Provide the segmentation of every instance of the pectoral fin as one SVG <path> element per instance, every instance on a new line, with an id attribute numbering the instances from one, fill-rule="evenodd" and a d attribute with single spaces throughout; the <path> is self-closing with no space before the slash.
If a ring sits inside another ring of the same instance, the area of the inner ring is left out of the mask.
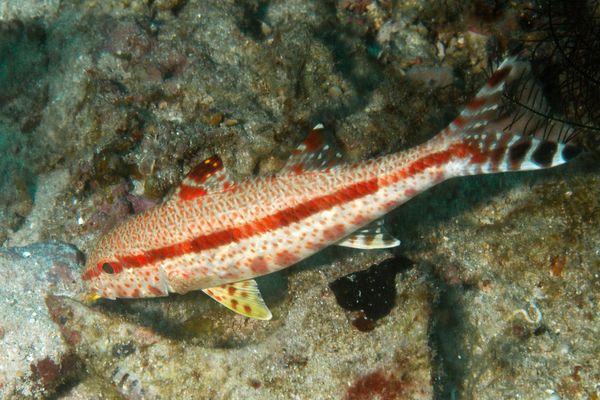
<path id="1" fill-rule="evenodd" d="M 245 316 L 261 320 L 269 320 L 273 317 L 262 297 L 255 280 L 249 280 L 226 284 L 211 288 L 203 289 L 203 292 L 224 306 L 235 312 Z"/>
<path id="2" fill-rule="evenodd" d="M 358 230 L 338 243 L 336 244 L 339 246 L 361 249 L 382 249 L 395 247 L 400 245 L 400 241 L 389 234 L 385 229 L 383 225 L 383 219 L 380 219 Z"/>

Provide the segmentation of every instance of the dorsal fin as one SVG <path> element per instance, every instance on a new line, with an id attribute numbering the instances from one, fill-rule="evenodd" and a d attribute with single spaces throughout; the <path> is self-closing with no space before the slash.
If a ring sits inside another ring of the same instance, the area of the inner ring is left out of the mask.
<path id="1" fill-rule="evenodd" d="M 323 124 L 318 124 L 311 130 L 305 139 L 292 153 L 285 166 L 282 168 L 281 173 L 288 173 L 290 172 L 298 174 L 308 170 L 319 170 L 333 167 L 340 161 L 342 156 L 340 152 L 336 150 L 333 142 L 325 140 L 325 134 Z"/>
<path id="2" fill-rule="evenodd" d="M 204 160 L 189 171 L 174 195 L 182 200 L 189 200 L 212 193 L 216 193 L 225 191 L 231 188 L 234 184 L 224 168 L 221 159 L 217 156 L 213 156 Z"/>

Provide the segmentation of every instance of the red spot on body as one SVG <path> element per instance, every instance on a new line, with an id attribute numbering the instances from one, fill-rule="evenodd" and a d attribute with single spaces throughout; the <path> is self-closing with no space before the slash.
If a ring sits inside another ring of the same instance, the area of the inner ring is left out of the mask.
<path id="1" fill-rule="evenodd" d="M 252 309 L 251 308 L 249 305 L 244 305 L 243 307 L 245 312 L 248 314 L 250 313 Z"/>
<path id="2" fill-rule="evenodd" d="M 333 227 L 325 229 L 323 232 L 323 236 L 326 241 L 335 241 L 342 237 L 345 233 L 345 226 L 342 224 L 337 224 L 333 226 Z"/>
<path id="3" fill-rule="evenodd" d="M 317 242 L 310 241 L 305 243 L 305 248 L 309 250 L 313 250 L 316 251 L 322 248 L 322 245 L 318 242 Z"/>
<path id="4" fill-rule="evenodd" d="M 280 252 L 275 256 L 275 263 L 282 267 L 291 265 L 300 260 L 297 256 L 286 250 L 284 250 Z"/>
<path id="5" fill-rule="evenodd" d="M 269 271 L 268 264 L 265 259 L 261 256 L 258 256 L 253 259 L 250 264 L 250 269 L 255 273 L 260 274 L 264 274 L 268 272 Z"/>
<path id="6" fill-rule="evenodd" d="M 140 292 L 139 288 L 135 288 L 132 293 L 131 296 L 135 298 L 139 298 L 140 296 Z"/>
<path id="7" fill-rule="evenodd" d="M 362 226 L 370 222 L 370 218 L 369 217 L 365 215 L 360 214 L 356 216 L 351 220 L 351 224 L 354 225 L 358 226 Z"/>
<path id="8" fill-rule="evenodd" d="M 383 208 L 386 210 L 390 210 L 396 207 L 399 204 L 395 201 L 390 201 L 383 203 Z"/>
<path id="9" fill-rule="evenodd" d="M 149 292 L 157 296 L 159 296 L 163 295 L 163 291 L 156 287 L 151 285 L 148 285 L 148 288 Z"/>
<path id="10" fill-rule="evenodd" d="M 490 78 L 488 79 L 487 84 L 492 88 L 496 86 L 507 77 L 510 73 L 512 69 L 513 68 L 509 65 L 494 72 Z"/>
<path id="11" fill-rule="evenodd" d="M 230 302 L 231 305 L 233 309 L 236 309 L 238 305 L 238 301 L 234 299 L 233 298 Z"/>
<path id="12" fill-rule="evenodd" d="M 413 188 L 407 188 L 404 192 L 405 196 L 411 198 L 417 195 L 417 191 Z"/>
<path id="13" fill-rule="evenodd" d="M 228 290 L 229 295 L 234 295 L 236 291 L 236 288 L 234 286 L 230 286 L 229 285 Z"/>

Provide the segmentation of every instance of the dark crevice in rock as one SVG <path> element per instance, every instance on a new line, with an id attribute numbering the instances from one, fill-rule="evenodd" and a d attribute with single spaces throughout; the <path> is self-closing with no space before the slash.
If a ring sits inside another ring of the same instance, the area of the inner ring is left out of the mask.
<path id="1" fill-rule="evenodd" d="M 256 2 L 243 2 L 243 14 L 241 19 L 238 24 L 240 31 L 245 34 L 256 40 L 260 40 L 264 38 L 264 32 L 263 27 L 265 17 L 267 13 L 269 2 L 267 1 L 260 1 Z"/>
<path id="2" fill-rule="evenodd" d="M 429 330 L 429 343 L 433 356 L 432 369 L 434 392 L 434 399 L 438 400 L 454 398 L 461 390 L 462 384 L 468 371 L 464 351 L 463 332 L 468 328 L 463 324 L 466 319 L 465 312 L 461 298 L 464 288 L 460 286 L 453 286 L 446 283 L 442 277 L 433 277 L 433 283 L 438 293 L 433 304 Z"/>
<path id="3" fill-rule="evenodd" d="M 331 114 L 340 118 L 351 115 L 355 112 L 365 107 L 368 103 L 371 94 L 381 83 L 384 77 L 382 67 L 375 58 L 370 58 L 364 41 L 362 37 L 358 37 L 350 32 L 340 30 L 339 26 L 331 24 L 321 27 L 316 34 L 316 39 L 319 40 L 330 49 L 336 62 L 334 66 L 337 72 L 352 84 L 357 94 L 351 101 L 342 108 L 334 110 L 325 110 L 320 114 L 327 115 L 331 118 Z"/>

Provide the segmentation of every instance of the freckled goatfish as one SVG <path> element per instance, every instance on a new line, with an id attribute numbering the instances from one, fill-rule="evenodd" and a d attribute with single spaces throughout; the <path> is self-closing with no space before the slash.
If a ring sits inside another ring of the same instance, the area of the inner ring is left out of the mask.
<path id="1" fill-rule="evenodd" d="M 330 245 L 364 249 L 395 247 L 401 243 L 386 232 L 381 222 L 384 215 L 421 192 L 449 178 L 477 174 L 542 169 L 562 164 L 578 154 L 580 150 L 575 146 L 537 134 L 525 134 L 497 127 L 502 113 L 502 98 L 506 83 L 522 74 L 524 63 L 512 57 L 502 62 L 476 96 L 450 124 L 429 141 L 408 150 L 361 162 L 343 163 L 338 152 L 326 141 L 322 124 L 315 126 L 300 146 L 294 151 L 281 171 L 271 176 L 257 176 L 236 182 L 232 180 L 218 157 L 209 157 L 191 170 L 171 197 L 156 207 L 131 217 L 100 238 L 88 259 L 82 277 L 89 289 L 91 298 L 136 298 L 166 296 L 171 292 L 179 293 L 200 290 L 229 309 L 246 316 L 266 320 L 272 317 L 253 278 L 286 268 Z"/>

